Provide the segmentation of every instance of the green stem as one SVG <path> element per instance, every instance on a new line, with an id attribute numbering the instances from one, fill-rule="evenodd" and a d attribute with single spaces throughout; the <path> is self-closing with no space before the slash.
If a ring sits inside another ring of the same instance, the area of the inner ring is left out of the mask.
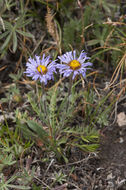
<path id="1" fill-rule="evenodd" d="M 71 92 L 73 82 L 72 78 L 73 76 L 73 72 L 70 77 L 69 83 L 68 96 L 68 103 L 66 108 L 66 112 L 69 108 L 70 100 L 69 99 Z"/>
<path id="2" fill-rule="evenodd" d="M 47 111 L 46 97 L 46 96 L 44 83 L 42 83 L 42 101 L 44 106 L 44 110 L 45 116 L 47 120 L 50 134 L 50 138 L 52 138 L 51 141 L 54 141 L 53 136 L 53 130 L 50 124 L 50 123 Z"/>
<path id="3" fill-rule="evenodd" d="M 42 82 L 42 100 L 44 107 L 44 111 L 46 114 L 47 117 L 47 110 L 46 101 L 45 97 L 46 97 L 44 84 Z"/>

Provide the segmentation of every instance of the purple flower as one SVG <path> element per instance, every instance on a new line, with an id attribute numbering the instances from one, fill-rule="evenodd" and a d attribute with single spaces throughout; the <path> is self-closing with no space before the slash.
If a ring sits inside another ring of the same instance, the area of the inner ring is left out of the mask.
<path id="1" fill-rule="evenodd" d="M 35 59 L 29 58 L 27 63 L 26 64 L 27 68 L 25 72 L 28 77 L 32 77 L 33 80 L 35 80 L 39 79 L 42 84 L 43 82 L 46 86 L 48 80 L 54 79 L 53 73 L 56 73 L 56 62 L 50 60 L 50 56 L 45 57 L 45 54 L 43 54 L 42 60 L 40 56 L 35 56 Z"/>
<path id="2" fill-rule="evenodd" d="M 59 69 L 60 74 L 63 74 L 63 77 L 68 77 L 72 74 L 73 74 L 72 79 L 74 79 L 76 75 L 81 75 L 85 78 L 86 77 L 86 73 L 87 69 L 91 69 L 86 67 L 91 66 L 92 66 L 92 63 L 88 62 L 85 62 L 89 59 L 91 58 L 87 57 L 86 53 L 83 51 L 81 51 L 80 56 L 77 58 L 75 49 L 72 53 L 72 51 L 66 53 L 61 56 L 58 56 L 58 57 L 62 63 L 63 64 L 57 64 L 57 68 Z"/>

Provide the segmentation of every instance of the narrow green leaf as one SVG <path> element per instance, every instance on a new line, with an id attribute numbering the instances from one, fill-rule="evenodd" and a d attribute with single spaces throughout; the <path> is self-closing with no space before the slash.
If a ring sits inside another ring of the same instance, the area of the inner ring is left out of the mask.
<path id="1" fill-rule="evenodd" d="M 32 188 L 28 186 L 24 187 L 26 186 L 22 186 L 18 185 L 20 186 L 16 185 L 12 185 L 10 184 L 6 186 L 8 186 L 8 187 L 21 190 L 28 190 Z"/>
<path id="2" fill-rule="evenodd" d="M 41 113 L 41 111 L 36 102 L 33 98 L 33 94 L 29 93 L 30 94 L 27 94 L 28 99 L 34 111 L 39 117 L 41 120 L 42 121 L 44 122 L 42 123 L 47 123 L 45 117 L 45 115 L 43 111 Z M 40 103 L 42 103 L 41 100 Z"/>
<path id="3" fill-rule="evenodd" d="M 21 22 L 17 22 L 16 24 L 16 28 L 22 28 L 32 22 L 32 19 L 31 18 L 26 20 L 21 20 Z"/>
<path id="4" fill-rule="evenodd" d="M 86 151 L 93 152 L 97 150 L 97 147 L 98 149 L 100 145 L 98 144 L 88 144 L 90 145 L 86 144 L 81 145 L 77 144 L 72 144 L 72 145 L 81 149 L 82 150 Z"/>
<path id="5" fill-rule="evenodd" d="M 82 140 L 88 143 L 90 142 L 86 137 L 82 136 L 81 135 Z"/>
<path id="6" fill-rule="evenodd" d="M 45 144 L 46 143 L 48 142 L 48 138 L 46 137 L 48 137 L 48 133 L 44 130 L 42 125 L 39 124 L 34 121 L 30 120 L 28 120 L 27 123 L 30 129 L 31 128 L 43 141 L 44 139 Z"/>
<path id="7" fill-rule="evenodd" d="M 97 150 L 97 147 L 98 149 L 100 145 L 98 144 L 92 144 L 90 145 L 83 145 L 79 148 L 83 147 L 81 148 L 86 148 L 88 151 L 93 152 Z"/>
<path id="8" fill-rule="evenodd" d="M 12 32 L 11 32 L 6 39 L 4 43 L 1 47 L 0 49 L 2 50 L 9 44 L 12 34 Z"/>
<path id="9" fill-rule="evenodd" d="M 3 20 L 5 28 L 6 29 L 10 31 L 12 31 L 13 30 L 13 26 L 10 22 Z"/>
<path id="10" fill-rule="evenodd" d="M 110 48 L 105 48 L 107 49 L 103 49 L 94 54 L 91 59 L 92 61 L 95 60 L 96 57 L 101 54 L 107 51 L 110 51 L 112 49 Z"/>
<path id="11" fill-rule="evenodd" d="M 0 35 L 0 40 L 6 36 L 11 32 L 9 31 L 8 31 L 4 32 L 4 33 Z"/>
<path id="12" fill-rule="evenodd" d="M 116 28 L 116 29 L 118 32 L 119 37 L 121 38 L 123 36 L 120 36 L 123 35 L 126 39 L 126 33 L 121 30 L 117 27 Z M 121 33 L 121 35 L 119 34 Z"/>
<path id="13" fill-rule="evenodd" d="M 34 136 L 35 138 L 36 134 L 35 134 L 29 129 L 28 129 L 27 125 L 23 124 L 21 124 L 20 127 L 25 137 L 25 138 L 29 139 L 32 138 L 32 140 Z"/>
<path id="14" fill-rule="evenodd" d="M 34 38 L 34 37 L 31 33 L 22 31 L 20 30 L 16 30 L 18 33 L 22 35 L 27 37 Z"/>
<path id="15" fill-rule="evenodd" d="M 6 184 L 9 184 L 10 183 L 16 179 L 17 177 L 18 176 L 14 175 L 9 179 L 7 180 Z M 8 186 L 9 185 L 7 185 L 7 186 Z"/>
<path id="16" fill-rule="evenodd" d="M 15 30 L 13 33 L 13 50 L 14 54 L 17 48 L 17 38 Z"/>
<path id="17" fill-rule="evenodd" d="M 91 40 L 87 41 L 87 46 L 90 46 L 95 45 L 101 42 L 100 41 L 99 39 L 93 39 L 95 40 Z"/>

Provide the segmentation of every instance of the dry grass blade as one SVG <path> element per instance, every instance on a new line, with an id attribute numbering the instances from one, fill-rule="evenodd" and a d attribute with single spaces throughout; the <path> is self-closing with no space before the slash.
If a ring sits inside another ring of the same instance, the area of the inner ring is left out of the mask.
<path id="1" fill-rule="evenodd" d="M 56 2 L 56 0 L 46 0 L 48 4 L 48 2 Z"/>
<path id="2" fill-rule="evenodd" d="M 59 186 L 52 189 L 53 190 L 67 190 L 67 188 L 68 184 L 66 183 L 64 184 Z"/>
<path id="3" fill-rule="evenodd" d="M 124 54 L 124 55 L 117 66 L 111 78 L 109 87 L 112 86 L 118 77 L 120 71 L 122 67 L 125 62 L 126 58 L 126 54 Z"/>
<path id="4" fill-rule="evenodd" d="M 114 28 L 113 28 L 108 35 L 105 41 L 104 47 L 105 45 L 106 47 L 108 43 L 111 38 L 114 31 Z"/>
<path id="5" fill-rule="evenodd" d="M 0 67 L 0 71 L 4 70 L 7 66 L 6 65 L 1 68 Z"/>
<path id="6" fill-rule="evenodd" d="M 5 31 L 5 27 L 2 17 L 0 17 L 0 22 L 2 26 L 3 30 L 4 31 Z"/>
<path id="7" fill-rule="evenodd" d="M 121 22 L 117 22 L 107 21 L 109 22 L 105 22 L 102 24 L 107 24 L 115 26 L 120 25 L 126 25 L 126 24 Z"/>

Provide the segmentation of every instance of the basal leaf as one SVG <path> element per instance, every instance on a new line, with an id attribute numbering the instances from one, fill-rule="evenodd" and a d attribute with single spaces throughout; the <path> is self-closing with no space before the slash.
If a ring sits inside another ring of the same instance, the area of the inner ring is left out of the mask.
<path id="1" fill-rule="evenodd" d="M 48 137 L 49 137 L 48 133 L 44 130 L 42 125 L 37 123 L 38 122 L 36 122 L 32 120 L 29 120 L 25 123 L 27 123 L 29 128 L 33 130 L 44 142 L 45 143 L 47 144 L 48 142 Z"/>

